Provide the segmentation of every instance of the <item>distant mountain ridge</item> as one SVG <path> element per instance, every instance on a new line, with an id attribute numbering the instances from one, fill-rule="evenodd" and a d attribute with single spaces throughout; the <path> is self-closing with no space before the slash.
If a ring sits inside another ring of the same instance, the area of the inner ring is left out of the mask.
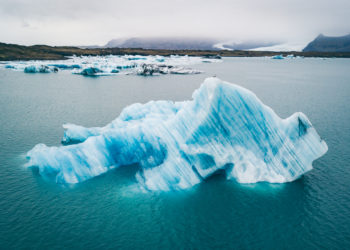
<path id="1" fill-rule="evenodd" d="M 155 49 L 180 50 L 182 49 L 191 50 L 219 50 L 213 46 L 219 41 L 215 39 L 205 38 L 182 38 L 160 37 L 158 38 L 136 38 L 118 39 L 114 39 L 108 42 L 104 47 L 107 48 L 119 47 L 120 48 L 132 48 Z"/>
<path id="2" fill-rule="evenodd" d="M 246 50 L 255 48 L 259 47 L 275 45 L 276 43 L 272 42 L 250 41 L 237 42 L 231 41 L 226 41 L 226 42 L 221 39 L 205 38 L 198 38 L 176 37 L 159 37 L 151 38 L 139 37 L 132 38 L 114 39 L 109 41 L 103 48 L 131 48 L 154 49 L 179 50 Z"/>
<path id="3" fill-rule="evenodd" d="M 155 49 L 125 48 L 83 48 L 68 46 L 56 46 L 40 45 L 26 46 L 15 44 L 0 43 L 0 64 L 4 64 L 4 61 L 19 60 L 63 60 L 74 55 L 79 56 L 96 56 L 119 55 L 145 55 L 143 56 L 154 55 L 166 56 L 175 55 L 182 55 L 208 57 L 216 57 L 217 55 L 225 57 L 227 56 L 232 57 L 270 57 L 278 55 L 286 56 L 291 53 L 287 51 L 283 52 L 279 51 L 260 51 L 238 50 L 169 50 Z M 350 52 L 300 52 L 294 51 L 292 52 L 296 56 L 311 57 L 335 57 L 350 58 Z"/>
<path id="4" fill-rule="evenodd" d="M 319 35 L 303 49 L 303 52 L 313 52 L 311 51 L 320 52 L 350 52 L 350 34 L 348 35 L 343 36 L 335 37 L 326 36 L 322 34 Z"/>

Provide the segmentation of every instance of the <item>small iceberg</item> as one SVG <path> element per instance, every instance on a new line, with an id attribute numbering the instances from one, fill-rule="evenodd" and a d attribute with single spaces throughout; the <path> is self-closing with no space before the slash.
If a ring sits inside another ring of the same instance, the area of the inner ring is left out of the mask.
<path id="1" fill-rule="evenodd" d="M 141 60 L 147 60 L 147 57 L 140 57 L 135 56 L 131 57 L 128 57 L 128 60 L 132 61 Z"/>
<path id="2" fill-rule="evenodd" d="M 270 58 L 273 59 L 277 59 L 282 60 L 280 59 L 284 59 L 286 58 L 282 56 L 284 55 L 276 55 Z"/>
<path id="3" fill-rule="evenodd" d="M 164 74 L 198 74 L 203 72 L 199 70 L 194 70 L 194 69 L 177 66 L 167 65 L 147 64 L 143 64 L 137 69 L 137 73 L 138 75 L 147 76 L 157 75 Z"/>
<path id="4" fill-rule="evenodd" d="M 222 59 L 222 57 L 218 54 L 216 55 L 206 55 L 202 56 L 202 58 L 207 59 Z"/>
<path id="5" fill-rule="evenodd" d="M 84 69 L 79 72 L 75 72 L 75 74 L 78 74 L 86 76 L 96 76 L 103 72 L 103 71 L 96 67 L 89 67 Z"/>
<path id="6" fill-rule="evenodd" d="M 166 72 L 167 66 L 160 66 L 153 64 L 142 64 L 137 70 L 137 74 L 140 75 L 145 76 L 149 76 L 162 74 L 166 74 Z"/>
<path id="7" fill-rule="evenodd" d="M 174 68 L 170 68 L 169 71 L 170 74 L 198 74 L 203 73 L 203 71 L 189 68 L 181 67 L 172 67 Z"/>
<path id="8" fill-rule="evenodd" d="M 104 127 L 87 128 L 71 124 L 64 124 L 65 131 L 63 139 L 64 144 L 76 143 L 77 144 L 54 147 L 49 147 L 40 143 L 27 153 L 27 166 L 37 170 L 41 176 L 59 183 L 78 183 L 102 174 L 114 168 L 136 164 L 140 167 L 135 177 L 144 190 L 174 190 L 190 188 L 208 178 L 219 171 L 225 173 L 227 179 L 243 183 L 269 182 L 274 183 L 281 183 L 293 181 L 312 169 L 312 162 L 327 152 L 327 145 L 320 137 L 311 123 L 303 113 L 298 112 L 283 120 L 269 107 L 263 104 L 254 93 L 237 85 L 222 81 L 216 78 L 209 78 L 192 94 L 192 100 L 180 102 L 164 101 L 152 101 L 145 104 L 136 103 L 125 108 L 116 119 Z"/>
<path id="9" fill-rule="evenodd" d="M 58 72 L 58 68 L 54 67 L 52 68 L 46 65 L 34 66 L 36 65 L 25 66 L 24 71 L 26 73 L 45 73 Z"/>
<path id="10" fill-rule="evenodd" d="M 48 66 L 52 66 L 60 69 L 80 69 L 81 67 L 80 65 L 76 64 L 70 64 L 72 65 L 68 64 L 48 64 Z"/>

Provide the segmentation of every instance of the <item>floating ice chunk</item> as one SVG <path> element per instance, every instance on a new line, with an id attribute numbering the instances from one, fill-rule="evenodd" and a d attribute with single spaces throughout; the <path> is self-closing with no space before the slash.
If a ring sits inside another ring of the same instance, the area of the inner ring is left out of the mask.
<path id="1" fill-rule="evenodd" d="M 199 74 L 204 72 L 200 70 L 190 69 L 192 68 L 178 67 L 174 67 L 169 69 L 169 73 L 174 74 Z"/>
<path id="2" fill-rule="evenodd" d="M 93 76 L 112 75 L 118 75 L 117 71 L 127 74 L 131 74 L 141 72 L 144 64 L 150 65 L 154 65 L 153 67 L 157 72 L 154 74 L 163 74 L 176 73 L 189 74 L 200 73 L 200 71 L 187 68 L 184 66 L 203 63 L 203 58 L 198 57 L 180 56 L 124 56 L 111 56 L 82 56 L 78 57 L 74 56 L 66 60 L 50 61 L 25 61 L 0 64 L 0 67 L 7 68 L 20 71 L 24 71 L 28 73 L 41 73 L 56 72 L 60 69 L 65 70 L 70 70 L 74 74 Z M 221 62 L 221 60 L 209 58 L 204 60 L 207 62 Z M 170 70 L 171 66 L 174 69 Z"/>
<path id="3" fill-rule="evenodd" d="M 290 54 L 284 57 L 283 55 L 276 55 L 270 58 L 275 59 L 292 59 L 296 57 L 292 54 Z"/>
<path id="4" fill-rule="evenodd" d="M 132 56 L 133 57 L 128 57 L 128 60 L 147 60 L 147 58 L 146 57 L 142 57 Z"/>
<path id="5" fill-rule="evenodd" d="M 167 65 L 147 64 L 143 64 L 137 69 L 137 74 L 145 76 L 157 75 L 162 74 L 198 74 L 203 72 L 199 70 L 194 70 L 194 69 L 177 66 Z"/>
<path id="6" fill-rule="evenodd" d="M 89 67 L 87 68 L 86 68 L 78 72 L 74 72 L 77 74 L 80 74 L 86 76 L 94 76 L 98 75 L 98 74 L 103 72 L 103 71 L 96 67 Z"/>
<path id="7" fill-rule="evenodd" d="M 327 152 L 327 145 L 319 136 L 307 117 L 301 113 L 296 113 L 284 120 L 278 117 L 272 109 L 266 106 L 251 92 L 239 86 L 222 81 L 216 78 L 208 78 L 193 94 L 193 100 L 184 102 L 152 101 L 146 104 L 134 104 L 124 109 L 118 118 L 103 128 L 86 128 L 74 125 L 65 125 L 65 132 L 63 141 L 81 143 L 66 146 L 50 147 L 40 144 L 27 153 L 28 166 L 38 169 L 40 175 L 53 179 L 59 183 L 77 183 L 101 174 L 112 168 L 137 163 L 141 166 L 136 176 L 142 187 L 149 190 L 165 190 L 189 188 L 207 178 L 217 171 L 224 171 L 228 179 L 234 179 L 242 183 L 268 182 L 279 183 L 293 181 L 312 168 L 312 162 Z"/>
<path id="8" fill-rule="evenodd" d="M 48 66 L 53 66 L 60 69 L 80 69 L 81 67 L 80 65 L 76 64 L 48 64 Z"/>
<path id="9" fill-rule="evenodd" d="M 216 55 L 205 55 L 201 58 L 210 59 L 222 59 L 222 57 L 218 54 Z"/>
<path id="10" fill-rule="evenodd" d="M 138 75 L 149 76 L 162 74 L 166 74 L 165 71 L 167 67 L 165 66 L 160 66 L 153 64 L 143 64 L 137 69 L 137 73 Z M 165 69 L 162 69 L 163 68 Z"/>
<path id="11" fill-rule="evenodd" d="M 27 73 L 43 73 L 58 72 L 58 69 L 56 67 L 50 68 L 49 66 L 45 65 L 36 66 L 34 65 L 29 65 L 31 66 L 27 66 L 24 68 L 24 72 Z"/>
<path id="12" fill-rule="evenodd" d="M 36 67 L 32 65 L 33 66 L 28 66 L 24 68 L 24 72 L 27 73 L 36 73 L 37 72 L 37 68 Z"/>
<path id="13" fill-rule="evenodd" d="M 270 58 L 274 59 L 286 59 L 282 56 L 284 55 L 276 55 Z"/>

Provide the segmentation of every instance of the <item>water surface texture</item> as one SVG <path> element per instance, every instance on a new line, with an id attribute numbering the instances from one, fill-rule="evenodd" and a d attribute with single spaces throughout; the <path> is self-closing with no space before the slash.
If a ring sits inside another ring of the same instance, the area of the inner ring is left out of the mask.
<path id="1" fill-rule="evenodd" d="M 350 247 L 350 112 L 350 59 L 306 59 L 272 60 L 265 58 L 225 58 L 223 63 L 195 65 L 205 74 L 193 75 L 171 75 L 148 77 L 128 75 L 89 78 L 63 71 L 56 74 L 28 74 L 4 69 L 0 71 L 0 244 L 3 249 L 35 249 L 50 248 L 54 249 L 73 248 L 87 249 L 98 248 L 143 249 L 190 248 L 195 249 L 218 248 L 233 248 L 304 249 L 327 248 L 345 249 Z M 46 181 L 36 173 L 24 168 L 26 152 L 39 142 L 52 146 L 57 145 L 63 135 L 62 124 L 69 122 L 87 127 L 103 126 L 116 118 L 124 107 L 137 102 L 144 103 L 150 100 L 169 100 L 180 101 L 190 99 L 192 92 L 209 76 L 213 75 L 250 89 L 266 104 L 273 108 L 280 117 L 285 118 L 297 111 L 305 113 L 323 139 L 327 142 L 329 150 L 323 157 L 314 162 L 314 169 L 295 182 L 282 184 L 242 184 L 225 180 L 224 176 L 217 175 L 194 187 L 183 191 L 169 192 L 141 192 L 135 178 L 136 166 L 122 167 L 77 185 L 65 186 Z"/>

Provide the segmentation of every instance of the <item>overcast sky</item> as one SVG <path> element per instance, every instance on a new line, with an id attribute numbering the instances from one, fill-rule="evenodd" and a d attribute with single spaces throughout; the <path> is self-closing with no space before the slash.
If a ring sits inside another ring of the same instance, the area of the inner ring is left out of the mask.
<path id="1" fill-rule="evenodd" d="M 306 43 L 320 33 L 327 35 L 344 35 L 350 33 L 350 0 L 169 0 L 61 0 L 0 0 L 0 42 L 24 44 L 75 45 L 104 45 L 112 38 L 137 37 L 165 37 L 174 36 L 209 37 L 240 40 L 281 40 L 293 43 Z"/>

